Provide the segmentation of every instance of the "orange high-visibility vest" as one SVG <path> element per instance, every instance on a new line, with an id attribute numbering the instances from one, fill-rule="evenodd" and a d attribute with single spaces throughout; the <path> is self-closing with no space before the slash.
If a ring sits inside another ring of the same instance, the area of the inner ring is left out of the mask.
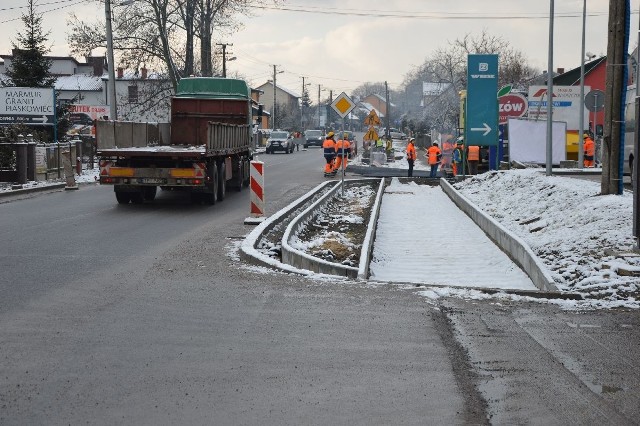
<path id="1" fill-rule="evenodd" d="M 335 154 L 335 148 L 336 142 L 332 139 L 327 139 L 323 142 L 323 146 L 324 154 L 326 157 L 327 155 L 334 156 Z"/>
<path id="2" fill-rule="evenodd" d="M 439 158 L 441 155 L 441 151 L 437 146 L 433 145 L 432 146 L 428 148 L 427 153 L 428 161 L 430 165 L 433 165 L 438 163 L 439 162 Z"/>
<path id="3" fill-rule="evenodd" d="M 471 161 L 479 161 L 480 159 L 480 147 L 478 146 L 469 146 L 468 149 L 468 160 Z"/>
<path id="4" fill-rule="evenodd" d="M 410 142 L 407 146 L 406 152 L 407 154 L 407 159 L 410 160 L 415 160 L 416 158 L 416 151 L 413 143 Z"/>
<path id="5" fill-rule="evenodd" d="M 595 144 L 593 140 L 588 137 L 584 139 L 583 150 L 584 148 L 584 153 L 585 155 L 593 157 L 595 154 Z"/>
<path id="6" fill-rule="evenodd" d="M 348 154 L 350 150 L 350 144 L 348 140 L 341 140 L 343 139 L 336 141 L 335 150 L 337 155 L 340 156 Z"/>

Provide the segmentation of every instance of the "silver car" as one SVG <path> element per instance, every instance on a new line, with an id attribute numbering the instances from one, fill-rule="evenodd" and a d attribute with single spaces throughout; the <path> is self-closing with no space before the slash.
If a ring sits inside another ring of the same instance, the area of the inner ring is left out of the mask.
<path id="1" fill-rule="evenodd" d="M 291 138 L 288 132 L 284 131 L 272 131 L 266 145 L 266 153 L 269 154 L 273 153 L 277 151 L 282 151 L 288 154 L 293 152 L 295 148 L 293 138 Z"/>

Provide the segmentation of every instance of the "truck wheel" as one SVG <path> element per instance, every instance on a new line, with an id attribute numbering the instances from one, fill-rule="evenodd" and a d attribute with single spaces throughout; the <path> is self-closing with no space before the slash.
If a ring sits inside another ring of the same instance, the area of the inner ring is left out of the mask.
<path id="1" fill-rule="evenodd" d="M 157 188 L 154 186 L 143 187 L 143 197 L 145 201 L 152 201 L 156 198 Z"/>
<path id="2" fill-rule="evenodd" d="M 221 162 L 218 168 L 218 184 L 217 199 L 220 201 L 224 201 L 226 194 L 226 167 L 224 162 Z"/>
<path id="3" fill-rule="evenodd" d="M 140 204 L 144 203 L 144 195 L 143 191 L 139 191 L 141 192 L 136 192 L 130 193 L 131 198 L 131 202 L 134 204 Z"/>
<path id="4" fill-rule="evenodd" d="M 211 163 L 207 168 L 207 174 L 211 179 L 207 185 L 207 192 L 203 193 L 202 194 L 204 201 L 208 204 L 213 205 L 217 202 L 218 184 L 218 180 L 219 176 L 217 167 L 215 163 Z"/>
<path id="5" fill-rule="evenodd" d="M 115 193 L 117 201 L 120 204 L 128 204 L 131 200 L 131 193 L 125 192 L 116 191 Z"/>

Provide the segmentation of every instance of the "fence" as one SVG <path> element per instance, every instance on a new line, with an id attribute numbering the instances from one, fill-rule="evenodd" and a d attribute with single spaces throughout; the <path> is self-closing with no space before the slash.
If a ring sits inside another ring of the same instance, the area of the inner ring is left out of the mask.
<path id="1" fill-rule="evenodd" d="M 89 148 L 89 157 L 83 157 L 83 141 L 78 139 L 67 142 L 44 144 L 37 143 L 29 137 L 25 138 L 20 136 L 17 142 L 0 143 L 0 182 L 18 184 L 24 184 L 30 181 L 39 181 L 64 178 L 62 155 L 70 155 L 72 164 L 76 164 L 77 159 L 85 159 L 88 163 L 88 167 L 93 167 L 93 148 Z"/>

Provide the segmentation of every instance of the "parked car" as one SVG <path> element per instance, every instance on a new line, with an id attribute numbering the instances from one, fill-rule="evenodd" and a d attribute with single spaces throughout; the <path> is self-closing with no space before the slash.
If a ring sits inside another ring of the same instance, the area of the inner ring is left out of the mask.
<path id="1" fill-rule="evenodd" d="M 324 132 L 321 130 L 306 130 L 304 134 L 305 140 L 304 147 L 306 148 L 313 145 L 322 147 L 324 140 Z"/>
<path id="2" fill-rule="evenodd" d="M 399 130 L 394 128 L 390 128 L 389 131 L 389 135 L 390 135 L 392 139 L 406 139 L 406 135 L 402 132 Z M 382 133 L 384 134 L 386 129 L 385 130 L 384 128 Z"/>
<path id="3" fill-rule="evenodd" d="M 288 132 L 284 131 L 272 131 L 266 145 L 266 153 L 269 154 L 273 153 L 277 151 L 283 151 L 288 154 L 293 152 L 295 148 L 293 138 L 291 138 Z"/>

